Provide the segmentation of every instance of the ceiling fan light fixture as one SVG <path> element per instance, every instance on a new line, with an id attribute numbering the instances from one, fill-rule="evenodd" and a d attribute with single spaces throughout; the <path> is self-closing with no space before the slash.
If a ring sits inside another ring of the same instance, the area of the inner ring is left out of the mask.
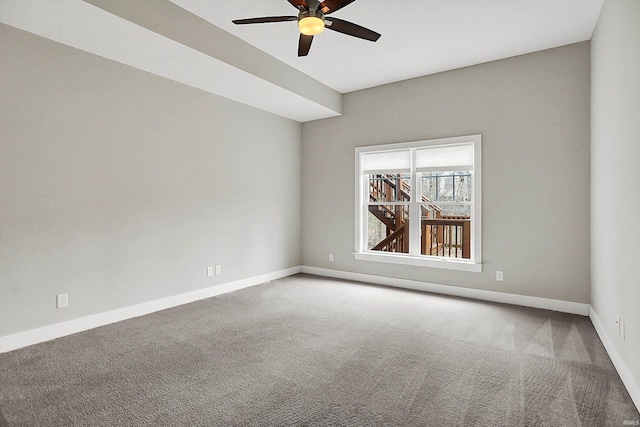
<path id="1" fill-rule="evenodd" d="M 306 12 L 298 19 L 298 24 L 300 33 L 305 35 L 312 36 L 319 34 L 324 30 L 325 26 L 323 16 L 321 12 Z"/>

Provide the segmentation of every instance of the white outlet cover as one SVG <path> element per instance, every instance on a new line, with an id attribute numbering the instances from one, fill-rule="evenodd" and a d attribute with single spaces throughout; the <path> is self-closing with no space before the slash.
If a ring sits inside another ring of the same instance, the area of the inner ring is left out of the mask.
<path id="1" fill-rule="evenodd" d="M 207 269 L 207 276 L 212 276 L 214 272 L 214 267 L 212 266 L 208 266 Z"/>
<path id="2" fill-rule="evenodd" d="M 216 265 L 215 268 L 215 273 L 216 275 L 220 275 L 221 273 L 221 265 Z"/>
<path id="3" fill-rule="evenodd" d="M 503 271 L 496 271 L 496 281 L 504 281 L 504 276 Z"/>
<path id="4" fill-rule="evenodd" d="M 68 306 L 68 294 L 67 293 L 63 294 L 56 295 L 56 308 L 60 309 Z"/>

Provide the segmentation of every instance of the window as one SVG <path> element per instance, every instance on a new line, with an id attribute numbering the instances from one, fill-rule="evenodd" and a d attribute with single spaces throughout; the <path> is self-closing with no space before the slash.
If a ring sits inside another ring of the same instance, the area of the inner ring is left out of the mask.
<path id="1" fill-rule="evenodd" d="M 481 272 L 481 135 L 356 148 L 356 212 L 355 259 Z"/>

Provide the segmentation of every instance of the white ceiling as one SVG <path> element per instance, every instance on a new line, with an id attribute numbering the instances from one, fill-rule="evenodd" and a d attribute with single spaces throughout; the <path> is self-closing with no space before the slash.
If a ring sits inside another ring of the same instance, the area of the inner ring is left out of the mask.
<path id="1" fill-rule="evenodd" d="M 331 15 L 361 25 L 382 34 L 378 42 L 374 43 L 327 30 L 315 37 L 309 57 L 297 58 L 297 27 L 295 22 L 235 26 L 232 19 L 279 15 L 296 15 L 297 10 L 285 0 L 170 0 L 177 4 L 342 93 L 518 55 L 591 39 L 603 0 L 358 0 Z"/>
<path id="2" fill-rule="evenodd" d="M 0 0 L 0 22 L 109 59 L 276 114 L 302 122 L 341 114 L 340 94 L 397 81 L 583 41 L 591 37 L 604 0 L 358 0 L 332 15 L 361 25 L 383 34 L 378 42 L 373 43 L 328 30 L 315 37 L 309 57 L 297 57 L 297 25 L 293 22 L 236 26 L 230 22 L 234 19 L 275 15 L 297 15 L 296 9 L 285 0 Z"/>

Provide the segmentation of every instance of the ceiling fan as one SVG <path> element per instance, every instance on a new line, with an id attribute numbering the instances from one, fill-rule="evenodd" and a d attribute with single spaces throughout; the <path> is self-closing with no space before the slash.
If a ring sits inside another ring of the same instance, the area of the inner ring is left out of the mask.
<path id="1" fill-rule="evenodd" d="M 325 28 L 351 36 L 375 42 L 380 38 L 381 34 L 366 28 L 350 22 L 336 18 L 326 16 L 342 8 L 356 0 L 286 0 L 300 11 L 298 16 L 275 16 L 233 20 L 233 23 L 239 25 L 246 24 L 267 23 L 291 21 L 298 21 L 298 25 L 300 33 L 298 52 L 299 57 L 308 55 L 314 36 L 322 32 Z"/>

